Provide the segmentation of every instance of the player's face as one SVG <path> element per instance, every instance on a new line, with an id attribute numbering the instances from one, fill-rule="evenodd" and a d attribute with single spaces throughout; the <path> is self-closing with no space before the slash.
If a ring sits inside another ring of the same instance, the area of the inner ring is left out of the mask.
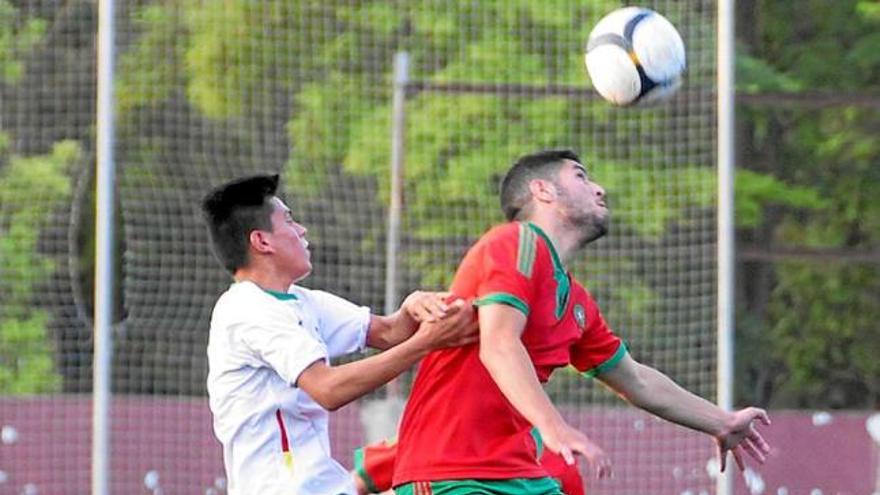
<path id="1" fill-rule="evenodd" d="M 558 174 L 558 191 L 560 210 L 563 215 L 573 227 L 579 229 L 582 234 L 582 244 L 586 244 L 603 236 L 608 230 L 609 212 L 606 202 L 605 190 L 598 184 L 592 181 L 583 165 L 567 159 Z"/>
<path id="2" fill-rule="evenodd" d="M 308 242 L 305 238 L 306 228 L 294 220 L 290 210 L 279 198 L 274 197 L 272 201 L 274 208 L 271 218 L 273 230 L 271 234 L 272 243 L 281 266 L 293 276 L 295 282 L 310 274 L 312 268 L 308 246 Z"/>

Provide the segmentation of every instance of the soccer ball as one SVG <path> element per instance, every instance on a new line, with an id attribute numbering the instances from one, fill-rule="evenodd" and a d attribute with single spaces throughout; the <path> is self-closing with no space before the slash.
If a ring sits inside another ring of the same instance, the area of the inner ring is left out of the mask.
<path id="1" fill-rule="evenodd" d="M 676 28 L 664 17 L 649 9 L 637 7 L 626 7 L 614 11 L 602 18 L 592 31 L 587 42 L 585 58 L 587 70 L 597 92 L 604 98 L 614 104 L 622 106 L 663 100 L 673 95 L 681 83 L 681 77 L 686 65 L 684 44 Z"/>

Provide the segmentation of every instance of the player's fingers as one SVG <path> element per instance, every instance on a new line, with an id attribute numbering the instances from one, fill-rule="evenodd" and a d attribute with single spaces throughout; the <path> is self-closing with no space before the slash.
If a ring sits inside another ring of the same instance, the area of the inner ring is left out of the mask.
<path id="1" fill-rule="evenodd" d="M 726 467 L 727 455 L 727 451 L 719 443 L 718 450 L 718 454 L 720 466 L 720 472 L 725 472 Z"/>
<path id="2" fill-rule="evenodd" d="M 407 308 L 411 316 L 420 322 L 431 322 L 436 321 L 436 317 L 432 313 L 430 308 L 432 296 L 431 294 L 419 292 L 412 295 Z"/>
<path id="3" fill-rule="evenodd" d="M 575 461 L 574 456 L 570 448 L 564 446 L 559 450 L 559 454 L 564 460 L 566 464 L 570 466 L 574 464 Z"/>
<path id="4" fill-rule="evenodd" d="M 466 302 L 461 299 L 457 299 L 449 303 L 443 303 L 442 309 L 447 315 L 451 314 L 455 314 L 461 312 L 466 306 Z"/>
<path id="5" fill-rule="evenodd" d="M 611 461 L 607 457 L 603 456 L 599 460 L 597 468 L 597 477 L 601 479 L 606 478 L 610 478 L 613 474 Z"/>
<path id="6" fill-rule="evenodd" d="M 755 421 L 758 421 L 765 425 L 770 425 L 770 420 L 768 414 L 765 409 L 754 407 L 749 407 L 743 410 L 747 416 L 750 424 Z"/>
<path id="7" fill-rule="evenodd" d="M 766 458 L 764 454 L 755 446 L 749 438 L 745 438 L 740 444 L 743 450 L 760 463 L 763 464 Z"/>
<path id="8" fill-rule="evenodd" d="M 738 447 L 736 447 L 730 450 L 733 455 L 737 465 L 741 472 L 745 470 L 745 466 L 744 461 L 743 461 Z"/>
<path id="9" fill-rule="evenodd" d="M 443 300 L 443 299 L 436 294 L 433 294 L 423 302 L 423 308 L 430 316 L 436 319 L 441 319 L 446 315 L 448 308 L 447 304 Z"/>
<path id="10" fill-rule="evenodd" d="M 752 430 L 747 437 L 750 442 L 764 455 L 768 455 L 770 451 L 770 447 L 768 443 L 759 432 Z"/>

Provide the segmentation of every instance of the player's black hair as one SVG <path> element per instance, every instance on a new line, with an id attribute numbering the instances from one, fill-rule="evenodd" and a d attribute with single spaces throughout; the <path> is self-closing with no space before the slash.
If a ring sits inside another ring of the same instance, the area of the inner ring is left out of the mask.
<path id="1" fill-rule="evenodd" d="M 272 231 L 271 216 L 273 209 L 271 199 L 276 193 L 280 177 L 276 175 L 260 175 L 241 178 L 223 184 L 215 188 L 204 197 L 201 205 L 204 218 L 207 225 L 214 253 L 226 270 L 233 273 L 248 263 L 248 250 L 250 233 L 255 230 Z"/>
<path id="2" fill-rule="evenodd" d="M 511 221 L 519 218 L 531 199 L 529 187 L 530 181 L 537 179 L 554 180 L 565 159 L 580 163 L 580 159 L 576 153 L 569 149 L 549 149 L 525 155 L 518 158 L 502 180 L 500 198 L 501 207 L 506 219 Z"/>

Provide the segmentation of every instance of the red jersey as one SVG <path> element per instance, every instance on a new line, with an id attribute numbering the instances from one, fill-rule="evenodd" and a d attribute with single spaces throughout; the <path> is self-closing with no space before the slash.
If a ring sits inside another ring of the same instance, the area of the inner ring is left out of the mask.
<path id="1" fill-rule="evenodd" d="M 380 493 L 392 489 L 392 477 L 397 457 L 398 444 L 394 442 L 383 441 L 357 449 L 354 456 L 354 469 L 364 482 L 370 493 Z M 545 450 L 540 460 L 549 475 L 559 481 L 565 495 L 585 495 L 583 480 L 578 470 L 577 463 L 573 465 L 566 464 L 563 458 L 557 454 Z"/>
<path id="2" fill-rule="evenodd" d="M 531 434 L 532 426 L 507 400 L 479 359 L 479 345 L 491 345 L 491 341 L 432 352 L 422 362 L 401 422 L 399 435 L 400 451 L 394 474 L 394 486 L 414 481 L 475 479 L 543 478 L 548 474 L 538 461 L 542 447 L 539 439 Z M 478 306 L 498 303 L 507 304 L 523 312 L 528 318 L 521 338 L 542 383 L 547 380 L 554 369 L 571 364 L 591 376 L 614 366 L 626 352 L 626 348 L 606 325 L 595 302 L 588 292 L 567 273 L 547 235 L 534 224 L 513 222 L 492 228 L 469 250 L 458 269 L 451 290 L 459 297 L 473 299 Z"/>

